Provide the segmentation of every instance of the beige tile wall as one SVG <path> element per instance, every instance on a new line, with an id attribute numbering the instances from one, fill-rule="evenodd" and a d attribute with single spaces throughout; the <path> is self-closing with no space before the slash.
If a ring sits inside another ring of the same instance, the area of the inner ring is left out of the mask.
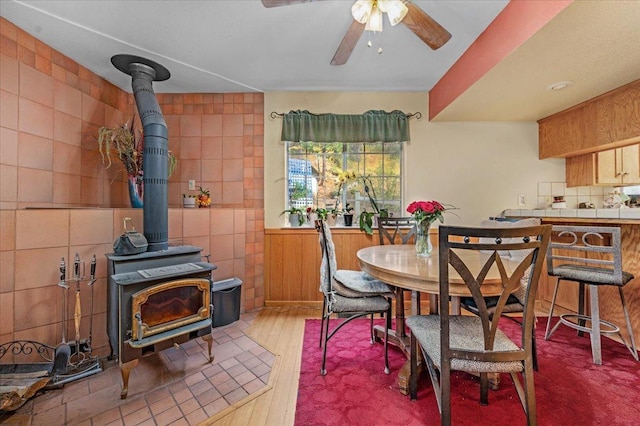
<path id="1" fill-rule="evenodd" d="M 77 252 L 88 270 L 91 257 L 96 255 L 98 280 L 94 285 L 93 345 L 98 355 L 109 355 L 106 331 L 107 264 L 106 254 L 112 252 L 113 241 L 122 231 L 122 218 L 132 217 L 137 227 L 143 228 L 142 209 L 36 209 L 32 210 L 0 210 L 1 243 L 0 248 L 1 283 L 0 288 L 0 343 L 21 339 L 31 339 L 54 345 L 61 341 L 64 291 L 59 285 L 59 263 L 63 257 L 69 266 Z M 214 273 L 214 281 L 238 276 L 243 282 L 241 311 L 251 310 L 264 304 L 262 280 L 263 263 L 262 240 L 254 235 L 262 235 L 262 210 L 246 209 L 169 209 L 169 233 L 171 245 L 192 244 L 203 248 L 203 255 L 211 254 L 211 262 L 219 267 Z M 91 293 L 85 279 L 81 284 L 81 304 L 82 308 L 81 337 L 87 338 L 89 330 Z M 67 327 L 67 341 L 74 338 L 73 310 L 75 305 L 75 282 L 71 281 L 68 294 Z"/>
<path id="2" fill-rule="evenodd" d="M 22 337 L 53 344 L 61 340 L 62 290 L 57 286 L 59 258 L 71 259 L 77 251 L 87 264 L 94 253 L 98 260 L 98 281 L 95 288 L 94 345 L 103 354 L 108 352 L 106 341 L 106 253 L 112 251 L 113 240 L 122 231 L 122 217 L 132 216 L 138 229 L 143 229 L 142 211 L 130 209 L 125 179 L 117 164 L 106 170 L 97 151 L 96 137 L 99 126 L 118 126 L 130 119 L 136 109 L 132 95 L 114 86 L 0 17 L 0 343 Z M 170 148 L 179 158 L 178 168 L 169 183 L 169 233 L 172 244 L 192 244 L 201 247 L 219 267 L 214 276 L 216 280 L 234 277 L 242 278 L 242 310 L 250 310 L 264 305 L 263 271 L 264 267 L 263 154 L 263 94 L 157 94 L 169 129 Z M 213 202 L 212 209 L 180 209 L 182 193 L 186 193 L 190 178 L 211 191 Z M 82 335 L 87 336 L 89 293 L 82 293 L 83 316 Z"/>
<path id="3" fill-rule="evenodd" d="M 565 182 L 538 182 L 538 198 L 536 208 L 541 209 L 551 208 L 554 196 L 564 196 L 565 201 L 568 209 L 577 209 L 580 203 L 586 203 L 590 202 L 594 204 L 596 208 L 604 208 L 604 198 L 615 189 L 613 187 L 595 186 L 588 186 L 567 188 Z"/>

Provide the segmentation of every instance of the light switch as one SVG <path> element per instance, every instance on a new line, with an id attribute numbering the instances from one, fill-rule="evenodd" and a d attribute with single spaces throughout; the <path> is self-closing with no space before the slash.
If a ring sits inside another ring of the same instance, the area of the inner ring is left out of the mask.
<path id="1" fill-rule="evenodd" d="M 189 190 L 193 190 L 197 189 L 195 187 L 195 180 L 189 180 L 188 182 L 188 186 Z"/>

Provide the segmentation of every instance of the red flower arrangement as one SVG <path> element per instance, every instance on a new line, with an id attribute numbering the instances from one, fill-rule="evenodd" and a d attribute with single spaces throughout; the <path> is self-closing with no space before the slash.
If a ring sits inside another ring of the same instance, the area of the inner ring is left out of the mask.
<path id="1" fill-rule="evenodd" d="M 448 205 L 444 205 L 437 201 L 433 200 L 429 201 L 415 201 L 409 204 L 406 211 L 411 214 L 416 219 L 417 223 L 427 222 L 429 224 L 433 223 L 436 219 L 443 223 L 444 221 L 443 213 L 446 211 L 456 209 L 454 206 Z"/>

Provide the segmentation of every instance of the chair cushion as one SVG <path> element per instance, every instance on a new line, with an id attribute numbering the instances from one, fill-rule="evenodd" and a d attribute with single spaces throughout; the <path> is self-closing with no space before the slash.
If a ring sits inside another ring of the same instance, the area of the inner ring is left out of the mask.
<path id="1" fill-rule="evenodd" d="M 386 312 L 389 307 L 389 302 L 383 296 L 361 297 L 355 298 L 345 297 L 338 294 L 335 294 L 329 297 L 329 308 L 330 312 L 336 313 L 359 312 L 366 311 L 364 312 L 381 313 Z"/>
<path id="2" fill-rule="evenodd" d="M 504 313 L 523 312 L 524 306 L 515 295 L 511 294 L 508 298 L 503 311 Z M 492 315 L 500 297 L 497 296 L 484 297 L 488 312 L 491 316 Z M 474 313 L 477 312 L 477 307 L 475 302 L 472 297 L 462 297 L 461 300 L 461 304 L 465 306 Z"/>
<path id="3" fill-rule="evenodd" d="M 526 218 L 514 222 L 510 221 L 484 220 L 481 223 L 480 227 L 491 228 L 512 228 L 536 226 L 540 226 L 541 222 L 540 218 Z M 529 252 L 529 250 L 499 250 L 498 253 L 500 257 L 511 258 L 516 261 L 524 259 Z M 503 241 L 504 244 L 511 243 L 523 242 L 518 240 L 518 238 L 510 238 Z M 489 238 L 480 238 L 479 243 L 493 243 L 493 241 Z"/>
<path id="4" fill-rule="evenodd" d="M 438 369 L 441 365 L 440 340 L 440 320 L 438 315 L 420 315 L 407 318 L 406 324 L 414 335 L 425 352 L 433 362 Z M 484 351 L 484 339 L 481 320 L 478 316 L 450 316 L 450 347 L 472 350 L 480 352 Z M 523 363 L 519 361 L 491 362 L 460 359 L 451 359 L 451 369 L 470 372 L 503 372 L 507 373 L 523 371 Z M 514 351 L 520 349 L 499 328 L 496 333 L 493 352 Z"/>
<path id="5" fill-rule="evenodd" d="M 622 283 L 620 284 L 613 282 L 613 269 L 573 264 L 563 264 L 554 268 L 554 275 L 564 279 L 583 282 L 587 284 L 598 285 L 624 285 L 634 278 L 634 276 L 628 272 L 622 271 Z"/>
<path id="6" fill-rule="evenodd" d="M 369 275 L 362 271 L 350 270 L 337 270 L 334 274 L 334 284 L 340 284 L 348 290 L 354 291 L 355 293 L 350 294 L 339 291 L 337 287 L 334 290 L 346 297 L 361 297 L 364 295 L 374 295 L 387 294 L 391 295 L 392 291 L 387 284 L 375 279 Z"/>

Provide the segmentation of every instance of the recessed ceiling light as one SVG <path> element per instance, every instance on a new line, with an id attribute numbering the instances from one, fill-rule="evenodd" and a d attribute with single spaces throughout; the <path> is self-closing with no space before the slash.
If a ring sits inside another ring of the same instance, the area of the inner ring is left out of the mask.
<path id="1" fill-rule="evenodd" d="M 564 89 L 574 84 L 574 82 L 572 81 L 566 80 L 568 81 L 562 81 L 554 83 L 546 87 L 548 88 L 545 89 L 555 91 Z"/>

